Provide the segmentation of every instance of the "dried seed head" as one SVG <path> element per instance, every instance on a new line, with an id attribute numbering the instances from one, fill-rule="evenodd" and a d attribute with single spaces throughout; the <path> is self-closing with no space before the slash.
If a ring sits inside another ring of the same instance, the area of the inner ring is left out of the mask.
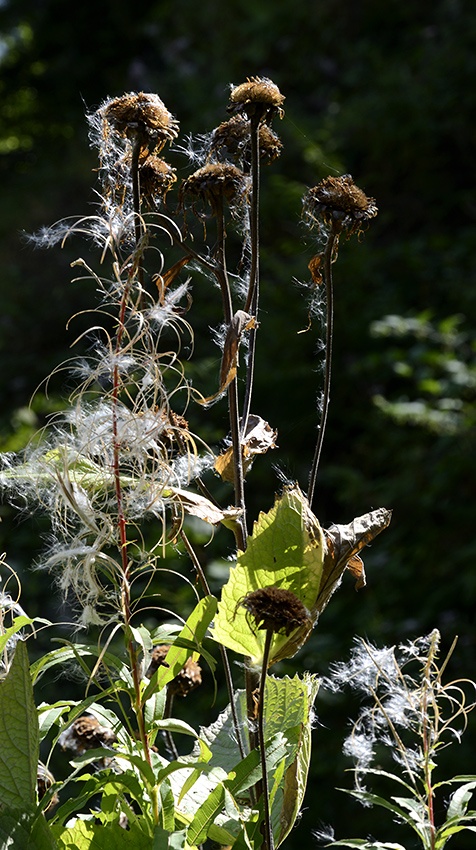
<path id="1" fill-rule="evenodd" d="M 186 697 L 192 691 L 202 683 L 201 673 L 201 669 L 198 663 L 191 658 L 189 658 L 183 667 L 172 681 L 168 683 L 168 689 L 176 696 Z M 157 645 L 151 653 L 151 660 L 146 675 L 149 679 L 153 675 L 160 666 L 167 666 L 165 660 L 171 646 L 165 645 Z"/>
<path id="2" fill-rule="evenodd" d="M 245 83 L 233 88 L 230 97 L 229 112 L 245 112 L 249 117 L 258 116 L 259 120 L 269 120 L 277 114 L 282 118 L 284 114 L 282 106 L 285 99 L 276 85 L 269 78 L 251 77 Z"/>
<path id="3" fill-rule="evenodd" d="M 287 637 L 297 628 L 304 625 L 311 625 L 312 621 L 309 612 L 299 598 L 290 591 L 286 589 L 270 586 L 250 592 L 242 599 L 238 603 L 237 607 L 241 605 L 248 612 L 247 616 L 252 618 L 258 630 L 270 630 L 276 633 L 284 633 Z"/>
<path id="4" fill-rule="evenodd" d="M 40 760 L 37 769 L 37 784 L 38 800 L 41 801 L 44 796 L 56 780 L 53 775 Z M 58 804 L 59 798 L 55 792 L 44 811 L 47 811 Z"/>
<path id="5" fill-rule="evenodd" d="M 104 121 L 122 137 L 139 136 L 150 150 L 155 149 L 160 150 L 166 142 L 171 142 L 178 134 L 178 123 L 167 109 L 161 99 L 156 94 L 140 93 L 129 93 L 109 101 L 99 110 Z"/>
<path id="6" fill-rule="evenodd" d="M 377 215 L 378 209 L 374 199 L 367 197 L 363 191 L 356 186 L 350 174 L 339 177 L 328 176 L 316 186 L 309 190 L 303 201 L 304 207 L 304 213 L 313 222 L 322 222 L 334 228 L 338 232 L 346 228 L 349 236 L 353 233 L 359 233 L 368 225 L 368 221 Z"/>
<path id="7" fill-rule="evenodd" d="M 106 727 L 102 726 L 95 717 L 85 715 L 76 719 L 70 727 L 60 735 L 59 742 L 63 749 L 68 749 L 73 751 L 76 755 L 80 755 L 88 750 L 95 749 L 102 747 L 111 748 L 113 744 L 117 742 L 117 737 L 113 731 Z"/>
<path id="8" fill-rule="evenodd" d="M 238 168 L 230 164 L 222 163 L 209 163 L 196 171 L 182 183 L 179 193 L 179 198 L 181 205 L 186 195 L 194 196 L 200 200 L 209 202 L 212 208 L 216 214 L 217 204 L 220 198 L 224 198 L 229 202 L 237 201 L 242 203 L 246 196 L 247 186 L 246 178 Z"/>
<path id="9" fill-rule="evenodd" d="M 250 122 L 244 114 L 238 113 L 218 126 L 212 134 L 211 150 L 219 157 L 230 156 L 236 160 L 242 158 L 249 159 L 250 153 Z M 259 128 L 259 148 L 261 158 L 270 162 L 274 161 L 280 154 L 283 146 L 281 140 L 267 124 L 261 124 Z"/>
<path id="10" fill-rule="evenodd" d="M 166 194 L 176 180 L 175 169 L 162 159 L 151 154 L 140 167 L 139 173 L 140 179 L 140 187 L 141 195 L 147 203 L 151 203 L 154 199 L 159 198 L 164 200 Z"/>

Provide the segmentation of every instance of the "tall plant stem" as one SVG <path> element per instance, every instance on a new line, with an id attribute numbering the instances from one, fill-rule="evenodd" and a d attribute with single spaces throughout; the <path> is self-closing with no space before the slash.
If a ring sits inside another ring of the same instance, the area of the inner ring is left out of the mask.
<path id="1" fill-rule="evenodd" d="M 115 491 L 117 505 L 122 575 L 121 580 L 121 593 L 127 648 L 129 656 L 134 688 L 134 694 L 133 707 L 137 722 L 139 735 L 147 763 L 152 767 L 151 753 L 145 728 L 141 697 L 139 663 L 138 654 L 130 633 L 131 612 L 130 597 L 130 570 L 128 558 L 128 546 L 126 524 L 120 475 L 120 442 L 118 430 L 118 406 L 120 377 L 116 358 L 113 375 L 112 410 L 113 452 L 113 471 Z M 131 270 L 128 280 L 124 288 L 120 306 L 118 328 L 116 339 L 115 353 L 119 354 L 124 333 L 126 308 L 132 284 L 132 277 L 135 270 Z M 158 791 L 156 786 L 150 789 L 153 814 L 155 823 L 159 823 Z"/>
<path id="2" fill-rule="evenodd" d="M 140 192 L 139 161 L 141 146 L 140 138 L 136 136 L 133 142 L 132 149 L 131 168 L 132 190 L 134 218 L 134 233 L 136 250 L 140 249 L 139 248 L 143 233 L 143 225 L 141 215 Z M 140 294 L 141 302 L 143 297 L 142 289 L 143 285 L 143 269 L 142 262 L 140 260 L 137 267 L 137 276 L 141 291 Z"/>
<path id="3" fill-rule="evenodd" d="M 235 505 L 243 511 L 236 525 L 235 536 L 238 549 L 245 550 L 247 533 L 246 524 L 246 512 L 240 430 L 240 422 L 237 378 L 235 377 L 231 382 L 228 388 L 228 400 L 230 427 L 233 451 Z M 224 223 L 223 200 L 221 196 L 216 204 L 217 234 L 217 241 L 216 260 L 223 300 L 224 318 L 226 325 L 230 325 L 233 315 L 231 296 L 227 273 L 225 247 L 226 232 Z"/>
<path id="4" fill-rule="evenodd" d="M 250 215 L 250 229 L 251 257 L 249 283 L 249 288 L 245 307 L 245 311 L 257 319 L 259 300 L 259 214 L 260 190 L 259 143 L 259 131 L 260 115 L 253 115 L 250 121 L 251 165 L 252 187 Z M 246 431 L 251 404 L 255 363 L 256 339 L 257 330 L 256 325 L 250 331 L 246 383 L 241 424 L 241 434 L 245 435 Z"/>
<path id="5" fill-rule="evenodd" d="M 339 233 L 332 229 L 328 237 L 323 257 L 323 273 L 326 290 L 327 313 L 325 359 L 325 374 L 321 416 L 318 428 L 318 433 L 311 470 L 307 496 L 311 509 L 314 498 L 316 481 L 329 409 L 333 339 L 333 327 L 334 305 L 332 271 L 332 264 Z"/>
<path id="6" fill-rule="evenodd" d="M 273 629 L 267 629 L 260 682 L 258 708 L 258 733 L 261 765 L 262 769 L 262 789 L 264 816 L 264 839 L 263 846 L 264 850 L 274 850 L 274 842 L 271 822 L 269 802 L 269 794 L 264 731 L 264 705 L 267 671 L 271 644 L 273 636 Z"/>
<path id="7" fill-rule="evenodd" d="M 221 643 L 220 648 L 227 686 L 228 693 L 234 728 L 241 759 L 245 758 L 245 752 L 240 730 L 234 697 L 233 684 L 230 665 L 226 649 Z M 207 580 L 200 562 L 185 532 L 181 528 L 179 535 L 190 557 L 195 568 L 203 590 L 206 595 L 210 595 L 210 589 Z"/>

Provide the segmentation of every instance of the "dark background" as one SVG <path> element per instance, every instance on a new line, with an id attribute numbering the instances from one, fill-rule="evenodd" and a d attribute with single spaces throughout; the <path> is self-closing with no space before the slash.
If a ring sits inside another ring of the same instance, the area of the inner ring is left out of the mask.
<path id="1" fill-rule="evenodd" d="M 0 153 L 1 185 L 0 440 L 3 450 L 18 450 L 59 404 L 64 376 L 53 380 L 49 400 L 42 386 L 30 410 L 29 398 L 48 373 L 65 359 L 82 321 L 66 330 L 68 317 L 94 305 L 94 286 L 71 281 L 70 261 L 90 250 L 78 242 L 50 252 L 35 251 L 22 236 L 65 216 L 93 210 L 96 160 L 88 145 L 84 113 L 108 97 L 132 90 L 157 92 L 181 123 L 181 135 L 208 132 L 225 118 L 229 87 L 255 74 L 271 77 L 286 97 L 284 121 L 274 123 L 285 145 L 281 158 L 264 170 L 262 194 L 262 301 L 258 373 L 254 409 L 279 430 L 279 449 L 256 464 L 246 483 L 251 518 L 270 507 L 280 485 L 273 463 L 305 489 L 315 433 L 315 402 L 321 379 L 317 352 L 318 328 L 298 336 L 307 321 L 306 301 L 294 280 L 308 281 L 307 264 L 315 249 L 300 220 L 302 194 L 326 175 L 348 173 L 378 204 L 379 214 L 362 240 L 342 241 L 335 270 L 336 330 L 331 409 L 318 484 L 317 512 L 323 525 L 348 521 L 380 505 L 394 510 L 391 525 L 365 554 L 368 587 L 357 595 L 347 579 L 295 663 L 316 672 L 326 672 L 329 662 L 346 658 L 355 633 L 379 644 L 400 642 L 439 628 L 443 658 L 457 633 L 459 640 L 447 675 L 473 677 L 475 657 L 476 550 L 474 513 L 476 292 L 474 167 L 476 135 L 476 10 L 470 1 L 335 0 L 299 4 L 275 0 L 132 2 L 95 0 L 68 7 L 60 0 L 4 1 L 0 8 Z M 348 696 L 318 698 L 313 764 L 303 820 L 288 840 L 288 847 L 312 846 L 310 831 L 322 822 L 334 825 L 337 835 L 400 840 L 410 850 L 412 838 L 374 810 L 364 809 L 333 788 L 351 786 L 348 761 L 340 754 L 348 720 L 358 709 Z M 30 615 L 60 617 L 61 607 L 44 576 L 28 570 L 40 553 L 47 524 L 39 515 L 27 521 L 6 505 L 1 508 L 1 548 L 22 579 L 23 605 Z M 443 755 L 447 775 L 474 772 L 475 731 L 472 721 L 466 737 Z M 218 314 L 208 310 L 207 282 L 194 288 L 196 330 L 206 336 Z M 216 407 L 206 427 L 212 439 L 226 436 L 225 411 Z M 217 349 L 204 347 L 196 381 L 217 363 Z M 220 531 L 218 549 L 228 555 L 233 543 Z M 179 179 L 189 173 L 185 159 L 175 156 Z M 465 835 L 454 838 L 455 850 L 473 846 Z M 289 661 L 280 672 L 293 674 L 296 665 Z"/>

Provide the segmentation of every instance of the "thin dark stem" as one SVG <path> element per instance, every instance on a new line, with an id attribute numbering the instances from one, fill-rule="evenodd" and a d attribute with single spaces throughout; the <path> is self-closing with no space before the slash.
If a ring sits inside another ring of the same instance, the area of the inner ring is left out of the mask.
<path id="1" fill-rule="evenodd" d="M 333 316 L 334 312 L 333 297 L 332 265 L 334 252 L 339 235 L 332 229 L 327 240 L 323 258 L 323 274 L 326 288 L 327 316 L 325 360 L 325 374 L 322 409 L 314 455 L 310 474 L 307 498 L 311 507 L 314 499 L 316 481 L 326 426 L 329 406 L 333 340 Z"/>
<path id="2" fill-rule="evenodd" d="M 264 850 L 274 850 L 274 842 L 271 822 L 269 802 L 269 794 L 264 729 L 264 705 L 267 671 L 271 644 L 274 634 L 272 629 L 267 628 L 260 683 L 258 709 L 258 733 L 260 753 L 260 757 L 262 769 L 262 788 L 264 815 L 264 839 L 263 846 Z"/>
<path id="3" fill-rule="evenodd" d="M 139 166 L 139 160 L 141 148 L 141 143 L 138 135 L 134 140 L 132 147 L 131 172 L 134 216 L 134 226 L 135 246 L 137 251 L 141 241 L 143 228 L 141 216 L 140 189 Z M 141 292 L 141 300 L 142 298 L 143 276 L 143 269 L 142 262 L 138 261 L 137 274 Z"/>
<path id="4" fill-rule="evenodd" d="M 220 644 L 220 650 L 224 669 L 234 728 L 240 754 L 241 758 L 245 758 L 245 752 L 241 735 L 236 708 L 231 671 L 228 656 L 225 647 Z M 195 568 L 203 590 L 206 595 L 211 595 L 210 589 L 204 572 L 200 562 L 185 532 L 181 528 L 179 535 Z"/>
<path id="5" fill-rule="evenodd" d="M 237 378 L 235 377 L 231 382 L 228 388 L 228 400 L 230 427 L 233 451 L 235 502 L 236 506 L 241 509 L 242 513 L 235 527 L 235 537 L 238 548 L 244 550 L 246 546 L 246 511 L 244 491 L 244 481 L 241 446 L 239 406 Z M 229 326 L 233 316 L 233 310 L 230 290 L 227 273 L 225 247 L 226 233 L 224 223 L 223 200 L 221 197 L 216 204 L 217 234 L 217 244 L 216 257 L 218 277 L 222 292 L 225 324 Z"/>
<path id="6" fill-rule="evenodd" d="M 259 116 L 252 116 L 250 123 L 251 163 L 252 187 L 250 217 L 250 228 L 251 256 L 249 286 L 245 310 L 257 319 L 259 300 L 259 206 L 260 184 L 259 151 Z M 242 435 L 246 433 L 248 418 L 250 412 L 255 362 L 256 338 L 257 329 L 255 325 L 250 331 L 245 392 L 241 422 L 241 431 Z"/>

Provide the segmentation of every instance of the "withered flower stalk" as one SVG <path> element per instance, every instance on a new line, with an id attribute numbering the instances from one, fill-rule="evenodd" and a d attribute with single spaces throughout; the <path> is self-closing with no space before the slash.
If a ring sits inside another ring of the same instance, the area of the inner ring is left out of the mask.
<path id="1" fill-rule="evenodd" d="M 369 198 L 354 182 L 350 174 L 339 177 L 329 176 L 308 192 L 304 199 L 303 213 L 312 228 L 316 224 L 327 232 L 325 250 L 311 261 L 310 268 L 314 281 L 318 281 L 322 273 L 326 289 L 326 311 L 327 315 L 326 328 L 325 373 L 322 407 L 315 450 L 310 473 L 307 497 L 312 510 L 317 475 L 327 420 L 330 396 L 331 368 L 332 359 L 334 302 L 332 271 L 332 263 L 336 260 L 339 237 L 344 230 L 349 238 L 354 232 L 360 235 L 367 227 L 370 219 L 377 215 L 378 210 L 374 198 Z"/>
<path id="2" fill-rule="evenodd" d="M 258 795 L 263 795 L 264 821 L 264 850 L 274 850 L 274 842 L 270 814 L 264 728 L 264 703 L 271 645 L 274 635 L 284 633 L 287 637 L 297 628 L 310 622 L 310 614 L 300 599 L 287 589 L 270 586 L 249 592 L 238 604 L 245 608 L 251 629 L 266 630 L 266 637 L 259 685 L 257 711 L 257 727 L 262 773 L 262 780 L 258 787 Z M 254 713 L 250 718 L 250 728 L 254 723 Z M 250 745 L 253 746 L 253 738 L 250 734 Z"/>

